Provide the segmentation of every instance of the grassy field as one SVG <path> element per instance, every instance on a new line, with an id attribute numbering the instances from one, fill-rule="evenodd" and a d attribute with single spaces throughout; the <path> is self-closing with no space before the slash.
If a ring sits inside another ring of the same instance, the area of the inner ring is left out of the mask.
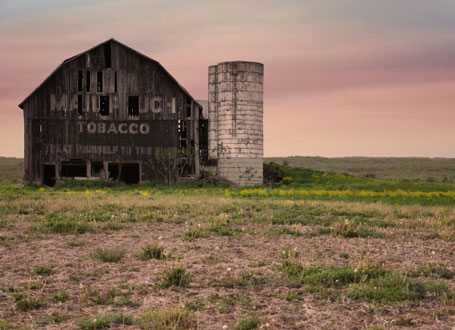
<path id="1" fill-rule="evenodd" d="M 0 157 L 0 185 L 22 184 L 23 168 L 23 159 L 19 158 L 4 157 Z"/>
<path id="2" fill-rule="evenodd" d="M 378 179 L 389 180 L 402 181 L 406 180 L 411 181 L 418 181 L 455 182 L 455 159 L 451 158 L 397 158 L 375 157 L 353 157 L 335 158 L 313 157 L 293 156 L 295 157 L 267 158 L 263 161 L 270 162 L 272 161 L 281 164 L 285 162 L 294 167 L 304 168 L 337 173 L 346 173 L 358 176 L 363 176 L 374 177 Z"/>
<path id="3" fill-rule="evenodd" d="M 369 157 L 356 157 L 334 158 L 312 157 L 294 156 L 296 157 L 287 157 L 265 158 L 264 162 L 274 162 L 280 164 L 287 163 L 293 167 L 310 169 L 341 174 L 345 173 L 361 177 L 367 177 L 385 180 L 404 181 L 431 182 L 450 182 L 455 183 L 455 159 L 443 158 L 391 158 Z M 22 181 L 23 159 L 17 158 L 0 157 L 0 185 L 20 184 Z"/>
<path id="4" fill-rule="evenodd" d="M 32 328 L 65 329 L 139 328 L 146 329 L 398 329 L 405 327 L 420 329 L 451 329 L 455 321 L 455 185 L 446 183 L 391 182 L 301 169 L 282 168 L 282 182 L 268 187 L 241 188 L 213 187 L 199 188 L 191 184 L 175 187 L 149 184 L 136 186 L 98 184 L 60 185 L 52 189 L 0 186 L 0 329 Z"/>

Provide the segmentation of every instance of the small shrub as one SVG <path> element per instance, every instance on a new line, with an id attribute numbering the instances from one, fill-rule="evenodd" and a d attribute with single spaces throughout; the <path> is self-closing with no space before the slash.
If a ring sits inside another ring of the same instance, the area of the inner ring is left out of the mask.
<path id="1" fill-rule="evenodd" d="M 217 308 L 218 312 L 222 314 L 228 313 L 232 312 L 234 305 L 235 307 L 236 301 L 235 297 L 231 296 L 230 296 L 223 299 L 218 303 Z"/>
<path id="2" fill-rule="evenodd" d="M 107 230 L 117 231 L 123 229 L 124 227 L 124 226 L 115 222 L 109 222 L 105 224 L 102 229 L 106 231 Z"/>
<path id="3" fill-rule="evenodd" d="M 60 292 L 62 293 L 55 293 L 53 296 L 53 300 L 56 302 L 64 302 L 70 299 L 69 294 L 65 291 Z"/>
<path id="4" fill-rule="evenodd" d="M 379 232 L 367 229 L 360 223 L 350 222 L 347 220 L 344 222 L 335 224 L 332 229 L 332 234 L 336 236 L 341 236 L 346 238 L 350 238 L 359 237 L 361 238 L 370 237 L 382 238 L 386 236 Z"/>
<path id="5" fill-rule="evenodd" d="M 200 301 L 188 301 L 184 303 L 185 310 L 194 311 L 200 311 L 204 310 L 205 306 L 205 303 Z"/>
<path id="6" fill-rule="evenodd" d="M 118 262 L 123 258 L 125 254 L 125 250 L 121 248 L 117 247 L 113 247 L 115 248 L 97 248 L 93 256 L 93 257 L 103 262 Z"/>
<path id="7" fill-rule="evenodd" d="M 71 247 L 81 247 L 85 245 L 86 243 L 85 241 L 81 240 L 75 240 L 67 242 L 67 245 Z"/>
<path id="8" fill-rule="evenodd" d="M 193 241 L 198 238 L 205 238 L 209 237 L 209 236 L 208 232 L 204 229 L 198 226 L 194 226 L 194 227 L 187 230 L 184 235 L 184 239 L 188 241 Z"/>
<path id="9" fill-rule="evenodd" d="M 288 185 L 292 183 L 293 181 L 292 177 L 286 176 L 282 178 L 281 183 L 281 184 Z"/>
<path id="10" fill-rule="evenodd" d="M 46 304 L 43 298 L 40 298 L 30 297 L 22 293 L 15 293 L 13 296 L 15 303 L 17 309 L 23 311 L 27 311 L 41 308 L 46 306 Z"/>
<path id="11" fill-rule="evenodd" d="M 147 244 L 143 249 L 143 250 L 138 256 L 139 259 L 144 261 L 152 259 L 162 260 L 166 259 L 166 256 L 164 252 L 164 248 L 163 247 L 152 244 Z"/>
<path id="12" fill-rule="evenodd" d="M 262 267 L 268 264 L 269 263 L 265 260 L 259 259 L 257 259 L 252 261 L 247 265 L 250 267 Z"/>
<path id="13" fill-rule="evenodd" d="M 237 330 L 249 330 L 258 329 L 258 326 L 259 328 L 261 322 L 259 318 L 255 316 L 250 316 L 246 318 L 239 321 L 238 322 L 235 326 L 234 329 Z"/>
<path id="14" fill-rule="evenodd" d="M 219 236 L 233 236 L 234 234 L 234 230 L 224 223 L 216 223 L 218 224 L 213 223 L 212 224 L 208 229 L 208 231 L 213 233 Z"/>
<path id="15" fill-rule="evenodd" d="M 152 311 L 144 314 L 140 317 L 136 323 L 140 328 L 150 330 L 160 330 L 169 329 L 178 330 L 197 329 L 197 323 L 195 317 L 193 313 L 185 309 L 183 310 L 176 309 L 169 311 Z"/>
<path id="16" fill-rule="evenodd" d="M 86 330 L 99 329 L 110 328 L 113 321 L 112 316 L 93 316 L 95 317 L 86 318 L 80 321 L 79 325 L 81 329 Z"/>
<path id="17" fill-rule="evenodd" d="M 160 286 L 164 288 L 168 288 L 172 286 L 181 287 L 183 288 L 188 287 L 191 281 L 191 277 L 190 274 L 185 270 L 187 269 L 177 267 L 172 269 L 168 271 L 164 274 L 164 278 L 160 285 Z"/>
<path id="18" fill-rule="evenodd" d="M 276 236 L 284 234 L 286 234 L 294 236 L 303 236 L 303 233 L 299 230 L 296 228 L 289 227 L 285 226 L 281 226 L 281 227 L 274 228 L 269 230 L 267 233 L 268 234 L 272 236 Z"/>
<path id="19" fill-rule="evenodd" d="M 271 162 L 272 163 L 264 163 L 263 166 L 263 174 L 264 182 L 269 184 L 278 183 L 283 179 L 284 175 L 283 166 L 279 165 L 275 163 Z"/>
<path id="20" fill-rule="evenodd" d="M 49 316 L 49 320 L 53 322 L 54 323 L 61 323 L 70 319 L 71 317 L 71 316 L 67 314 L 63 314 L 57 313 Z M 0 328 L 1 330 L 1 326 Z"/>
<path id="21" fill-rule="evenodd" d="M 33 274 L 37 275 L 46 276 L 50 276 L 53 272 L 54 271 L 50 268 L 46 266 L 38 266 L 33 269 Z"/>
<path id="22" fill-rule="evenodd" d="M 281 252 L 281 257 L 284 259 L 295 259 L 299 257 L 300 257 L 300 252 L 298 252 L 296 248 L 289 247 L 287 248 Z"/>

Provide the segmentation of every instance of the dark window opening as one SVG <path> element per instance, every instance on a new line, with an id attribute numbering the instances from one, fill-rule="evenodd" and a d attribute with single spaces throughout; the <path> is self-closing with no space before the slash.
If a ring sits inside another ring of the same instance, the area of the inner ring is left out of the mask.
<path id="1" fill-rule="evenodd" d="M 121 166 L 121 170 L 120 179 L 121 181 L 126 183 L 127 184 L 138 184 L 140 180 L 140 167 L 138 163 L 122 163 Z"/>
<path id="2" fill-rule="evenodd" d="M 187 118 L 191 117 L 191 101 L 188 97 L 187 101 L 186 110 L 186 116 Z"/>
<path id="3" fill-rule="evenodd" d="M 43 166 L 43 184 L 47 186 L 51 187 L 55 186 L 56 181 L 55 172 L 55 165 L 45 164 Z"/>
<path id="4" fill-rule="evenodd" d="M 112 43 L 108 42 L 104 44 L 104 55 L 106 68 L 111 68 L 111 44 Z"/>
<path id="5" fill-rule="evenodd" d="M 139 116 L 139 97 L 137 96 L 129 96 L 128 99 L 128 116 Z"/>
<path id="6" fill-rule="evenodd" d="M 99 161 L 95 161 L 91 162 L 91 176 L 94 177 L 104 177 L 104 166 L 103 162 Z"/>
<path id="7" fill-rule="evenodd" d="M 99 112 L 101 116 L 108 116 L 110 112 L 109 103 L 109 96 L 100 96 L 100 112 Z"/>
<path id="8" fill-rule="evenodd" d="M 200 161 L 204 164 L 206 164 L 208 160 L 208 120 L 206 119 L 200 119 L 199 122 L 199 143 L 200 157 Z"/>
<path id="9" fill-rule="evenodd" d="M 118 180 L 119 178 L 120 171 L 119 170 L 119 164 L 117 163 L 108 163 L 108 178 L 111 180 Z"/>
<path id="10" fill-rule="evenodd" d="M 187 144 L 186 131 L 186 122 L 182 120 L 178 120 L 178 128 L 179 146 L 181 148 L 186 148 Z"/>
<path id="11" fill-rule="evenodd" d="M 70 161 L 63 161 L 61 165 L 61 169 L 60 174 L 61 177 L 71 178 L 78 177 L 86 177 L 87 175 L 87 168 L 86 164 L 84 160 L 72 160 Z"/>
<path id="12" fill-rule="evenodd" d="M 78 73 L 78 91 L 82 91 L 83 87 L 83 77 L 82 70 L 79 70 Z"/>
<path id="13" fill-rule="evenodd" d="M 86 91 L 89 92 L 90 92 L 90 71 L 87 71 L 86 74 Z"/>
<path id="14" fill-rule="evenodd" d="M 103 92 L 103 74 L 100 70 L 100 72 L 97 72 L 97 92 Z"/>
<path id="15" fill-rule="evenodd" d="M 83 100 L 82 95 L 78 95 L 77 108 L 78 106 L 78 114 L 79 116 L 83 116 Z"/>
<path id="16" fill-rule="evenodd" d="M 117 72 L 115 72 L 114 77 L 114 92 L 117 93 L 118 91 L 118 83 L 117 76 Z"/>

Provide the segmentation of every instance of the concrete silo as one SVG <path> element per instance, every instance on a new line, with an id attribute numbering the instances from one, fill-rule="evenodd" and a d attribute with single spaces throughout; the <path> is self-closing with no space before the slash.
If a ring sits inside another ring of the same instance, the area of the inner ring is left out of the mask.
<path id="1" fill-rule="evenodd" d="M 217 159 L 217 169 L 218 175 L 242 186 L 263 184 L 263 75 L 264 69 L 263 64 L 254 62 L 236 61 L 234 62 L 225 62 L 209 67 L 209 159 Z"/>

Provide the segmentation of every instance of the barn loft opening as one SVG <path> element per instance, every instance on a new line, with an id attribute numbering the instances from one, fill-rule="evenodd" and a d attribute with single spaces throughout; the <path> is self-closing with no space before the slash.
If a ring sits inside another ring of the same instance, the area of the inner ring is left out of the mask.
<path id="1" fill-rule="evenodd" d="M 103 92 L 103 72 L 99 71 L 98 73 L 97 71 L 97 92 Z"/>
<path id="2" fill-rule="evenodd" d="M 104 165 L 102 161 L 94 161 L 92 162 L 91 163 L 91 176 L 94 177 L 104 177 Z"/>
<path id="3" fill-rule="evenodd" d="M 90 71 L 87 71 L 86 74 L 86 91 L 89 92 L 90 92 Z"/>
<path id="4" fill-rule="evenodd" d="M 63 178 L 87 177 L 87 168 L 86 163 L 84 160 L 80 159 L 72 159 L 74 160 L 66 161 L 62 161 L 61 166 L 60 176 Z"/>
<path id="5" fill-rule="evenodd" d="M 119 163 L 110 162 L 109 164 L 108 162 L 108 178 L 111 180 L 118 180 L 119 178 L 120 171 L 119 167 Z"/>
<path id="6" fill-rule="evenodd" d="M 47 186 L 51 187 L 55 186 L 56 181 L 55 170 L 55 165 L 53 164 L 44 164 L 43 167 L 43 184 Z"/>
<path id="7" fill-rule="evenodd" d="M 137 96 L 129 96 L 128 99 L 128 116 L 139 116 L 139 97 Z"/>
<path id="8" fill-rule="evenodd" d="M 78 95 L 77 103 L 78 113 L 79 116 L 83 116 L 83 100 L 82 95 Z"/>
<path id="9" fill-rule="evenodd" d="M 82 70 L 78 70 L 78 91 L 82 91 L 83 87 L 83 75 Z"/>
<path id="10" fill-rule="evenodd" d="M 121 170 L 120 179 L 121 181 L 126 183 L 127 184 L 138 184 L 140 180 L 140 168 L 139 163 L 122 163 L 121 166 Z"/>
<path id="11" fill-rule="evenodd" d="M 106 68 L 111 68 L 111 44 L 112 43 L 108 42 L 104 44 L 104 52 L 105 64 Z"/>
<path id="12" fill-rule="evenodd" d="M 114 75 L 114 92 L 117 93 L 118 91 L 118 81 L 117 72 L 115 72 Z"/>
<path id="13" fill-rule="evenodd" d="M 109 103 L 109 96 L 100 96 L 100 112 L 99 112 L 101 116 L 108 116 L 110 112 Z"/>

